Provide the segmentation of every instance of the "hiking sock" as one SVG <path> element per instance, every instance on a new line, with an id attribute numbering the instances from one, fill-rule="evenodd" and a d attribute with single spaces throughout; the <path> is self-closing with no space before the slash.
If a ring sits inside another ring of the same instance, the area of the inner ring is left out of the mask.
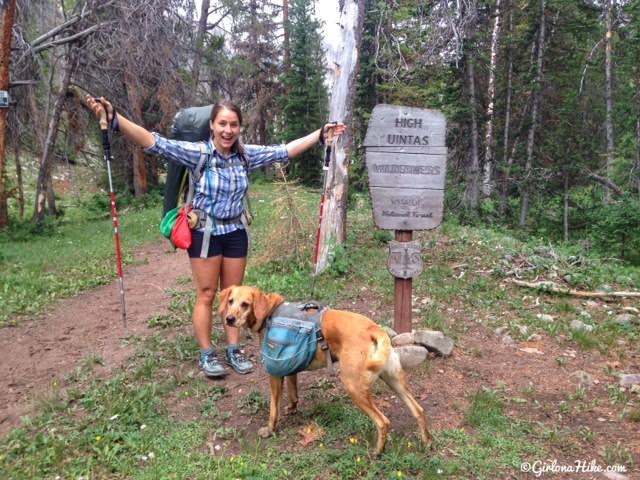
<path id="1" fill-rule="evenodd" d="M 238 344 L 229 344 L 227 347 L 227 351 L 230 353 L 236 350 L 238 350 L 240 349 L 240 345 Z"/>
<path id="2" fill-rule="evenodd" d="M 214 353 L 214 351 L 213 347 L 207 347 L 209 348 L 201 349 L 200 350 L 200 355 L 201 357 L 210 355 Z"/>

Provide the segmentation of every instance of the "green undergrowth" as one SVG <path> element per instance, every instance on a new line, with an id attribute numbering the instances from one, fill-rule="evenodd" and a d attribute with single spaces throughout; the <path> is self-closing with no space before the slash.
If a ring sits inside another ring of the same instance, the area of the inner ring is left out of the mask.
<path id="1" fill-rule="evenodd" d="M 314 400 L 300 414 L 299 423 L 316 422 L 326 434 L 307 449 L 298 444 L 297 427 L 284 422 L 279 436 L 263 440 L 239 427 L 228 427 L 228 419 L 240 412 L 262 419 L 268 414 L 268 400 L 254 390 L 242 395 L 227 391 L 224 385 L 207 381 L 193 372 L 190 337 L 179 336 L 171 340 L 158 333 L 146 339 L 130 338 L 124 340 L 137 344 L 137 352 L 128 366 L 111 378 L 102 380 L 96 378 L 97 363 L 91 358 L 65 379 L 65 389 L 57 386 L 38 400 L 38 416 L 25 420 L 23 426 L 11 432 L 0 443 L 0 476 L 13 479 L 46 478 L 217 478 L 285 479 L 406 478 L 493 478 L 516 467 L 526 458 L 540 454 L 541 448 L 536 442 L 536 426 L 512 419 L 504 414 L 504 402 L 495 391 L 480 391 L 473 397 L 466 419 L 467 428 L 436 431 L 432 450 L 424 449 L 412 428 L 405 433 L 391 433 L 385 452 L 378 460 L 370 456 L 376 433 L 372 423 L 342 394 L 328 396 L 313 389 L 306 393 Z M 236 444 L 237 453 L 216 452 L 214 444 Z M 195 402 L 197 414 L 191 414 Z"/>
<path id="2" fill-rule="evenodd" d="M 168 478 L 335 479 L 368 478 L 464 479 L 519 478 L 521 462 L 540 459 L 567 436 L 520 417 L 513 411 L 529 399 L 507 398 L 504 391 L 487 386 L 468 391 L 461 426 L 435 430 L 432 450 L 421 447 L 412 419 L 391 434 L 384 454 L 376 460 L 371 455 L 376 428 L 330 380 L 325 380 L 304 392 L 309 400 L 294 421 L 286 420 L 278 436 L 263 440 L 254 433 L 268 416 L 268 399 L 253 386 L 231 391 L 222 383 L 207 381 L 198 374 L 194 360 L 198 348 L 188 330 L 194 298 L 190 278 L 180 278 L 170 293 L 172 299 L 167 311 L 147 319 L 156 332 L 148 338 L 131 337 L 122 340 L 134 346 L 135 356 L 113 376 L 101 378 L 103 359 L 90 356 L 74 372 L 39 398 L 35 415 L 0 440 L 0 478 Z M 640 270 L 621 263 L 583 256 L 571 246 L 551 245 L 534 238 L 524 243 L 503 232 L 446 222 L 437 232 L 414 232 L 423 247 L 424 271 L 413 282 L 413 326 L 441 330 L 458 341 L 470 327 L 503 328 L 517 341 L 529 340 L 536 333 L 575 349 L 606 349 L 622 341 L 630 346 L 638 344 L 638 326 L 616 322 L 617 303 L 606 303 L 584 315 L 585 301 L 512 285 L 511 279 L 548 280 L 576 289 L 638 290 Z M 28 311 L 37 312 L 53 300 L 112 279 L 112 232 L 108 220 L 56 225 L 54 234 L 35 238 L 33 246 L 2 238 L 2 286 L 7 285 L 0 304 L 5 326 Z M 313 297 L 329 305 L 354 309 L 385 325 L 393 326 L 394 281 L 387 270 L 389 233 L 375 229 L 367 197 L 355 195 L 350 206 L 347 242 L 334 250 L 331 266 L 314 282 Z M 311 295 L 312 258 L 298 260 L 286 238 L 272 245 L 264 239 L 286 219 L 272 207 L 278 195 L 274 186 L 252 185 L 252 197 L 257 216 L 253 229 L 254 244 L 245 282 L 293 299 L 308 299 Z M 148 241 L 165 241 L 157 235 L 158 206 L 148 209 L 123 211 L 121 231 L 127 246 Z M 300 427 L 315 421 L 325 434 L 306 448 L 300 444 Z M 297 191 L 302 210 L 316 218 L 318 191 Z M 622 406 L 634 401 L 616 388 L 613 371 L 609 401 Z M 573 332 L 568 324 L 578 317 L 594 327 L 591 332 Z M 586 392 L 576 391 L 566 401 L 566 410 L 579 407 Z M 626 461 L 625 450 L 607 446 L 609 457 Z M 214 329 L 213 342 L 222 345 L 220 327 Z M 73 273 L 81 277 L 74 288 L 68 286 Z M 19 294 L 38 282 L 42 290 Z M 637 423 L 637 405 L 626 418 Z M 312 247 L 314 230 L 304 233 Z M 414 373 L 419 377 L 431 375 L 427 370 Z M 242 414 L 244 422 L 231 421 Z"/>

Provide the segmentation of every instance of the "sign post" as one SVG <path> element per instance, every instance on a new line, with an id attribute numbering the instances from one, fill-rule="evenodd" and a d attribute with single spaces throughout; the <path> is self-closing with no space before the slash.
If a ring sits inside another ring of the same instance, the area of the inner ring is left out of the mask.
<path id="1" fill-rule="evenodd" d="M 412 292 L 412 278 L 417 277 L 422 270 L 421 248 L 420 242 L 412 240 L 414 230 L 429 230 L 437 228 L 442 222 L 447 153 L 446 140 L 446 121 L 442 113 L 432 110 L 382 104 L 374 108 L 365 139 L 366 159 L 369 178 L 369 186 L 373 204 L 374 221 L 379 228 L 395 231 L 395 242 L 390 242 L 389 271 L 395 278 L 395 302 L 394 329 L 399 333 L 409 332 L 411 328 Z"/>

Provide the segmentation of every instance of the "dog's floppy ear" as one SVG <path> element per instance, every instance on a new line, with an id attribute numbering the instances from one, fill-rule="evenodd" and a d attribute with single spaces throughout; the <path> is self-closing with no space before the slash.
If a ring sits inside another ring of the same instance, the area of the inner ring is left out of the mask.
<path id="1" fill-rule="evenodd" d="M 262 323 L 284 300 L 280 295 L 273 293 L 267 295 L 259 289 L 255 289 L 253 293 L 253 313 L 258 323 Z"/>
<path id="2" fill-rule="evenodd" d="M 219 315 L 224 319 L 227 306 L 227 304 L 228 298 L 231 292 L 233 287 L 228 287 L 220 292 L 219 301 Z"/>

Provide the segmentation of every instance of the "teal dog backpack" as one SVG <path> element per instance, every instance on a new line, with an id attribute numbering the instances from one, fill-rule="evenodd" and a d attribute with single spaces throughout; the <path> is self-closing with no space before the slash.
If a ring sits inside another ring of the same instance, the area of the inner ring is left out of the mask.
<path id="1" fill-rule="evenodd" d="M 295 304 L 285 302 L 276 309 L 267 321 L 265 333 L 261 348 L 261 359 L 268 373 L 273 376 L 282 377 L 295 374 L 308 368 L 315 356 L 318 344 L 323 338 L 321 330 L 322 324 L 322 318 L 325 308 L 315 303 Z M 309 309 L 317 310 L 317 313 L 307 313 Z"/>

